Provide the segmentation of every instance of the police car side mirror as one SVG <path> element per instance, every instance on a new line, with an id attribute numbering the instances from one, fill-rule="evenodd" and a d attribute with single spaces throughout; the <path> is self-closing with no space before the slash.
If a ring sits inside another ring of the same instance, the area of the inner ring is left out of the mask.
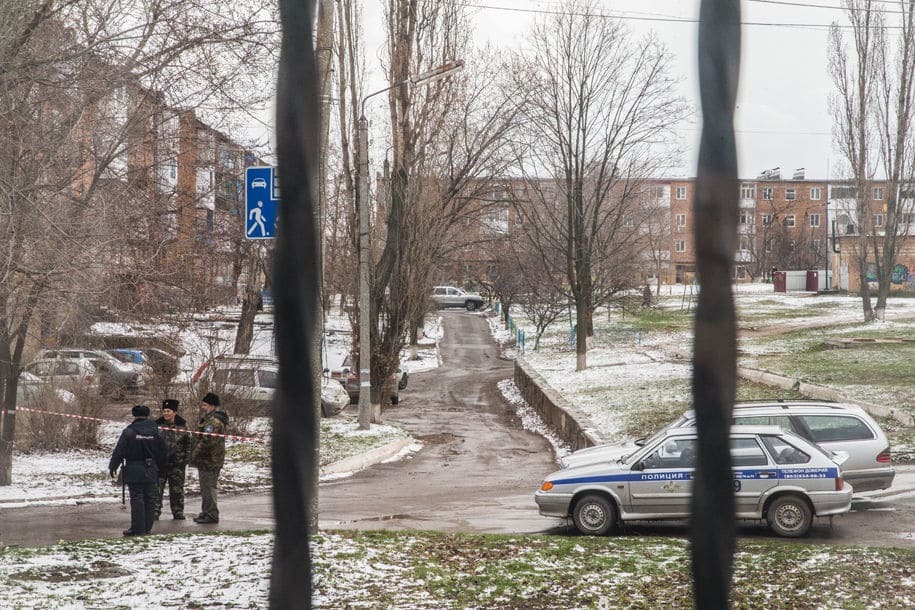
<path id="1" fill-rule="evenodd" d="M 646 468 L 644 462 L 640 461 L 634 464 L 631 468 L 632 471 L 642 471 Z"/>

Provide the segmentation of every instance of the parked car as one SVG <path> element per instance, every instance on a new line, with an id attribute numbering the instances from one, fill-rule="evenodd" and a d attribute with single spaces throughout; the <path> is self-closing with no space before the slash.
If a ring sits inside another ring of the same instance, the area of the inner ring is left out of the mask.
<path id="1" fill-rule="evenodd" d="M 777 425 L 829 450 L 846 452 L 849 456 L 843 467 L 843 476 L 857 492 L 886 489 L 891 486 L 895 476 L 895 470 L 891 463 L 891 452 L 888 438 L 877 422 L 867 412 L 855 405 L 822 401 L 795 400 L 791 401 L 757 401 L 736 403 L 734 410 L 734 423 L 742 425 Z M 670 425 L 677 427 L 694 425 L 695 413 L 689 410 Z"/>
<path id="2" fill-rule="evenodd" d="M 17 407 L 26 407 L 42 409 L 53 408 L 59 405 L 70 406 L 77 404 L 77 397 L 72 391 L 28 372 L 23 371 L 18 379 L 16 401 Z"/>
<path id="3" fill-rule="evenodd" d="M 331 378 L 343 384 L 352 403 L 358 402 L 360 391 L 358 367 L 353 366 L 353 355 L 346 355 L 339 369 L 325 369 L 325 374 L 329 374 Z M 395 405 L 399 404 L 399 392 L 408 386 L 408 372 L 401 367 L 388 378 L 385 388 L 388 393 L 391 404 Z"/>
<path id="4" fill-rule="evenodd" d="M 432 294 L 432 299 L 436 304 L 438 308 L 460 307 L 472 311 L 480 309 L 484 306 L 484 300 L 479 294 L 466 292 L 460 288 L 449 286 L 434 286 Z"/>
<path id="5" fill-rule="evenodd" d="M 122 362 L 104 350 L 85 348 L 68 348 L 43 349 L 38 352 L 37 358 L 80 359 L 87 359 L 94 365 L 98 378 L 100 391 L 104 394 L 121 397 L 125 390 L 135 390 L 145 384 L 143 367 L 130 363 Z"/>
<path id="6" fill-rule="evenodd" d="M 94 365 L 87 359 L 69 359 L 44 358 L 34 360 L 23 367 L 19 377 L 17 391 L 17 404 L 25 405 L 38 403 L 51 391 L 68 404 L 75 401 L 73 391 L 88 390 L 97 390 L 99 382 Z"/>
<path id="7" fill-rule="evenodd" d="M 548 475 L 534 496 L 541 515 L 572 519 L 578 532 L 593 535 L 606 535 L 619 523 L 634 520 L 684 519 L 689 517 L 694 472 L 692 447 L 696 445 L 698 436 L 695 428 L 676 428 L 670 427 L 655 435 L 642 446 L 613 461 L 604 460 L 599 452 L 589 452 L 587 460 L 572 453 L 573 465 Z M 844 454 L 831 454 L 809 441 L 775 426 L 733 426 L 730 435 L 736 518 L 766 521 L 773 532 L 780 536 L 797 537 L 807 533 L 815 517 L 830 516 L 849 512 L 853 487 L 842 479 L 841 463 L 848 457 Z"/>
<path id="8" fill-rule="evenodd" d="M 228 355 L 209 360 L 199 368 L 192 379 L 197 385 L 198 392 L 201 396 L 208 391 L 213 391 L 221 395 L 226 403 L 234 403 L 262 407 L 268 407 L 274 396 L 277 382 L 278 362 L 272 358 L 262 358 L 243 355 Z M 339 414 L 349 403 L 349 398 L 339 381 L 322 378 L 322 416 L 329 417 Z"/>
<path id="9" fill-rule="evenodd" d="M 210 359 L 199 368 L 192 379 L 197 385 L 198 392 L 201 396 L 207 392 L 213 391 L 223 397 L 226 402 L 235 401 L 246 405 L 267 406 L 272 399 L 275 391 L 278 371 L 278 362 L 271 358 L 261 358 L 244 355 L 228 355 Z"/>
<path id="10" fill-rule="evenodd" d="M 179 372 L 179 366 L 180 358 L 176 355 L 170 353 L 162 349 L 151 347 L 143 347 L 139 349 L 145 357 L 154 377 L 161 383 L 171 381 Z"/>
<path id="11" fill-rule="evenodd" d="M 129 348 L 118 348 L 114 349 L 104 350 L 123 363 L 131 365 L 140 373 L 141 377 L 144 381 L 150 378 L 153 372 L 151 367 L 143 351 L 139 349 Z"/>

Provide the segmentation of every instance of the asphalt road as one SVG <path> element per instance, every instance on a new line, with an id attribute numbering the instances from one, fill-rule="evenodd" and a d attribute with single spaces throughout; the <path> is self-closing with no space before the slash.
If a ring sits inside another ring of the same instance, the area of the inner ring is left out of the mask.
<path id="1" fill-rule="evenodd" d="M 511 406 L 505 402 L 495 384 L 512 376 L 512 362 L 501 359 L 482 315 L 463 312 L 444 312 L 445 337 L 440 346 L 442 367 L 412 376 L 399 405 L 385 409 L 384 421 L 402 426 L 423 442 L 423 448 L 410 459 L 374 466 L 354 476 L 320 485 L 320 527 L 328 529 L 406 529 L 492 533 L 541 533 L 571 536 L 575 531 L 562 520 L 540 517 L 531 496 L 544 475 L 556 469 L 551 448 L 542 437 L 523 430 Z M 900 465 L 893 489 L 856 498 L 851 513 L 818 522 L 802 544 L 848 544 L 915 548 L 915 466 Z M 65 540 L 116 537 L 129 525 L 129 512 L 111 504 L 87 504 L 65 507 L 35 507 L 0 510 L 0 544 L 38 546 Z M 154 533 L 191 531 L 267 529 L 273 526 L 272 503 L 269 493 L 226 495 L 220 498 L 221 524 L 201 526 L 189 521 L 162 520 L 155 525 Z M 653 535 L 687 535 L 685 523 L 641 523 L 624 527 L 624 534 Z M 763 525 L 741 525 L 740 534 L 747 537 L 772 537 Z M 193 515 L 200 499 L 194 496 L 187 498 L 187 514 Z"/>
<path id="2" fill-rule="evenodd" d="M 350 478 L 321 485 L 319 525 L 324 528 L 397 529 L 419 529 L 505 533 L 538 532 L 559 522 L 539 517 L 532 496 L 544 475 L 556 469 L 552 449 L 543 437 L 524 430 L 513 408 L 502 397 L 496 383 L 513 376 L 513 362 L 501 358 L 482 314 L 459 311 L 443 312 L 445 330 L 439 347 L 442 363 L 438 369 L 412 376 L 399 405 L 385 409 L 383 420 L 408 429 L 425 447 L 407 461 L 377 465 Z"/>

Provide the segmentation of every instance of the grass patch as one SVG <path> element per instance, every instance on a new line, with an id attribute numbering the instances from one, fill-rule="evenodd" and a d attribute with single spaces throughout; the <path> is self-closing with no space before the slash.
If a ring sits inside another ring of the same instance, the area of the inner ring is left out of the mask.
<path id="1" fill-rule="evenodd" d="M 678 537 L 501 535 L 376 531 L 323 531 L 311 539 L 316 608 L 468 609 L 477 608 L 516 610 L 567 608 L 688 608 L 693 606 L 688 539 Z M 45 607 L 82 607 L 86 600 L 104 599 L 106 607 L 132 607 L 138 599 L 157 607 L 179 600 L 182 607 L 267 607 L 272 535 L 264 532 L 216 533 L 150 536 L 143 540 L 88 540 L 35 549 L 7 548 L 0 552 L 0 606 L 12 608 Z M 739 610 L 821 608 L 910 607 L 915 601 L 915 583 L 910 575 L 915 552 L 901 549 L 831 546 L 773 539 L 739 540 L 737 544 L 731 593 L 732 607 Z M 166 588 L 159 578 L 137 578 L 137 565 L 157 570 L 165 564 L 171 574 L 198 573 L 202 566 L 208 567 L 208 578 L 172 579 Z M 86 578 L 87 568 L 99 570 L 99 578 Z M 220 569 L 209 570 L 216 561 Z"/>
<path id="2" fill-rule="evenodd" d="M 643 331 L 672 331 L 687 330 L 691 328 L 693 323 L 693 313 L 682 310 L 658 308 L 644 308 L 625 312 L 620 321 L 621 324 Z"/>
<path id="3" fill-rule="evenodd" d="M 409 435 L 405 431 L 389 426 L 383 426 L 373 425 L 369 431 L 358 431 L 356 421 L 339 422 L 322 420 L 321 424 L 320 453 L 320 462 L 322 466 L 380 447 L 401 438 L 405 438 Z"/>
<path id="4" fill-rule="evenodd" d="M 915 359 L 915 344 L 878 344 L 842 349 L 823 349 L 821 345 L 808 346 L 805 350 L 777 355 L 758 355 L 759 365 L 764 369 L 798 378 L 805 381 L 837 388 L 849 395 L 872 401 L 892 400 L 892 403 L 911 411 L 915 410 L 913 395 L 915 388 L 915 376 L 911 375 L 912 363 Z M 879 387 L 880 395 L 875 393 Z"/>

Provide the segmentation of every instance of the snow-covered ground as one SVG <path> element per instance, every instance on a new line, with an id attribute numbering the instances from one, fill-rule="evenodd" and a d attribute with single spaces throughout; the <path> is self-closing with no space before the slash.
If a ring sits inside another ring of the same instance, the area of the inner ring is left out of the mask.
<path id="1" fill-rule="evenodd" d="M 576 372 L 576 357 L 569 340 L 568 325 L 548 331 L 538 350 L 527 349 L 521 357 L 555 389 L 589 416 L 607 441 L 620 441 L 632 436 L 626 427 L 647 410 L 663 405 L 670 420 L 687 408 L 690 402 L 692 330 L 628 333 L 614 332 L 613 325 L 626 326 L 624 317 L 608 323 L 606 314 L 595 314 L 596 333 L 587 353 L 588 368 Z M 792 329 L 842 327 L 841 334 L 850 335 L 875 329 L 912 328 L 915 324 L 915 298 L 889 298 L 886 321 L 863 325 L 861 299 L 853 295 L 817 295 L 813 293 L 775 293 L 771 284 L 745 284 L 734 287 L 740 337 L 741 364 L 752 365 L 754 355 L 777 352 L 785 347 L 776 333 Z M 664 287 L 656 307 L 662 310 L 695 310 L 697 294 L 690 297 L 685 288 Z M 494 324 L 494 333 L 504 333 L 499 324 Z M 522 318 L 515 320 L 524 328 L 527 321 Z M 822 341 L 821 333 L 815 340 Z"/>

